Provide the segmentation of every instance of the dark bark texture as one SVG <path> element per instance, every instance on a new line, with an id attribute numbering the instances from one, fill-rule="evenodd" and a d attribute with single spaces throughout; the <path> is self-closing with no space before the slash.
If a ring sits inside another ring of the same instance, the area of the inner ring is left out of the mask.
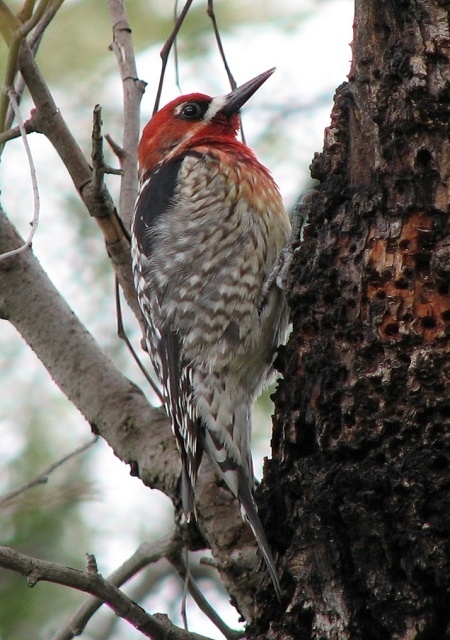
<path id="1" fill-rule="evenodd" d="M 269 468 L 267 497 L 279 526 L 270 527 L 272 544 L 279 553 L 284 600 L 280 605 L 261 601 L 251 637 L 277 639 L 441 640 L 450 637 L 450 254 L 449 218 L 450 166 L 450 73 L 449 2 L 424 0 L 356 0 L 353 59 L 348 81 L 337 90 L 331 125 L 326 131 L 323 153 L 314 158 L 312 174 L 320 183 L 293 269 L 290 295 L 294 332 L 283 359 L 284 379 L 276 396 L 277 412 L 273 444 L 275 457 Z"/>

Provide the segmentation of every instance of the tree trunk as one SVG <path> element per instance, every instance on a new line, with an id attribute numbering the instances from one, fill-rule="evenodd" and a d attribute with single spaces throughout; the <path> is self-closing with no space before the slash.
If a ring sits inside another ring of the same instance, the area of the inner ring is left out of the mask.
<path id="1" fill-rule="evenodd" d="M 291 303 L 294 331 L 285 355 L 284 378 L 276 398 L 278 410 L 273 441 L 274 460 L 269 469 L 270 502 L 280 528 L 268 526 L 273 546 L 281 555 L 280 570 L 286 597 L 282 604 L 261 602 L 252 637 L 275 639 L 450 639 L 450 352 L 450 239 L 448 223 L 450 180 L 450 73 L 449 2 L 425 0 L 356 0 L 352 67 L 348 81 L 337 90 L 331 125 L 326 131 L 324 151 L 313 160 L 312 176 L 321 181 L 292 273 Z"/>

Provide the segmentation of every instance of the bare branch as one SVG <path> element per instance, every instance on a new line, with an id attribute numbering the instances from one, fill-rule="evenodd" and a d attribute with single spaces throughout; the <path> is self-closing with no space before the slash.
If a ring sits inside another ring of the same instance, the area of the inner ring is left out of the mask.
<path id="1" fill-rule="evenodd" d="M 153 111 L 153 115 L 158 111 L 167 65 L 170 52 L 177 35 L 192 4 L 193 0 L 187 0 L 180 14 L 176 20 L 173 29 L 171 33 L 165 42 L 160 54 L 162 61 L 162 67 Z"/>
<path id="2" fill-rule="evenodd" d="M 18 126 L 14 126 L 16 127 L 9 128 L 0 134 L 0 150 L 7 141 L 19 138 L 22 134 L 22 128 Z M 23 122 L 23 130 L 28 134 L 37 131 L 33 118 L 33 116 L 27 120 Z M 12 113 L 14 114 L 14 110 L 12 109 Z M 17 100 L 17 101 L 19 105 L 19 101 Z"/>
<path id="3" fill-rule="evenodd" d="M 52 2 L 52 0 L 41 0 L 33 13 L 31 3 L 24 6 L 25 12 L 21 12 L 18 17 L 21 23 L 17 37 L 24 39 L 35 27 L 41 19 L 48 7 Z"/>
<path id="4" fill-rule="evenodd" d="M 28 586 L 33 587 L 40 581 L 46 581 L 70 587 L 93 595 L 105 602 L 116 614 L 129 622 L 145 636 L 157 640 L 166 640 L 170 637 L 174 640 L 209 640 L 204 636 L 186 631 L 172 624 L 168 617 L 162 614 L 151 615 L 131 600 L 121 591 L 107 581 L 96 571 L 89 571 L 84 572 L 50 562 L 36 559 L 14 551 L 5 547 L 0 547 L 0 565 L 27 577 Z"/>
<path id="5" fill-rule="evenodd" d="M 117 57 L 123 85 L 123 130 L 122 153 L 120 157 L 123 174 L 121 185 L 119 208 L 121 217 L 128 229 L 131 227 L 131 222 L 137 195 L 138 178 L 137 169 L 137 152 L 140 128 L 139 116 L 141 99 L 146 87 L 146 83 L 138 79 L 130 27 L 123 0 L 107 0 L 113 24 L 113 42 L 111 46 Z"/>
<path id="6" fill-rule="evenodd" d="M 46 29 L 55 16 L 57 12 L 65 0 L 53 0 L 45 9 L 44 13 L 27 39 L 34 56 L 36 56 L 42 38 Z M 23 78 L 20 74 L 15 82 L 15 90 L 19 105 L 21 100 L 25 86 L 25 83 Z M 5 131 L 11 127 L 14 120 L 14 111 L 9 107 L 6 117 L 5 126 Z"/>
<path id="7" fill-rule="evenodd" d="M 8 28 L 6 34 L 6 39 L 9 49 L 4 85 L 7 93 L 14 89 L 14 81 L 17 70 L 17 64 L 19 52 L 22 43 L 30 31 L 34 28 L 41 18 L 45 10 L 52 0 L 41 0 L 34 13 L 31 13 L 32 9 L 30 5 L 25 5 L 24 11 L 17 17 L 9 11 L 8 22 Z M 3 92 L 0 96 L 0 132 L 4 131 L 6 127 L 6 118 L 8 103 L 8 97 Z M 10 10 L 2 2 L 8 11 Z"/>
<path id="8" fill-rule="evenodd" d="M 54 287 L 29 249 L 0 263 L 0 316 L 9 320 L 19 331 L 50 373 L 57 384 L 85 417 L 95 431 L 104 437 L 113 448 L 117 456 L 129 463 L 133 462 L 142 480 L 147 484 L 161 489 L 169 496 L 175 497 L 179 471 L 178 455 L 164 412 L 150 407 L 142 392 L 121 374 L 73 313 Z M 0 211 L 0 251 L 4 252 L 20 246 L 23 242 L 5 216 Z"/>
<path id="9" fill-rule="evenodd" d="M 211 20 L 216 41 L 219 52 L 226 72 L 229 80 L 231 89 L 235 89 L 237 85 L 228 63 L 223 46 L 214 9 L 214 0 L 208 0 L 207 9 L 207 14 Z"/>
<path id="10" fill-rule="evenodd" d="M 208 0 L 207 9 L 207 14 L 211 19 L 216 42 L 225 70 L 227 74 L 231 89 L 233 90 L 238 86 L 232 73 L 227 60 L 215 13 L 214 6 L 214 0 Z M 245 137 L 241 115 L 239 112 L 240 132 L 240 137 L 245 144 Z"/>
<path id="11" fill-rule="evenodd" d="M 106 133 L 105 138 L 110 146 L 113 152 L 117 157 L 121 164 L 124 156 L 124 151 L 122 147 L 113 139 L 111 135 Z M 122 173 L 123 175 L 123 171 L 122 169 Z"/>
<path id="12" fill-rule="evenodd" d="M 140 545 L 134 554 L 129 558 L 107 578 L 108 583 L 117 587 L 121 586 L 145 567 L 163 558 L 168 554 L 172 552 L 175 547 L 181 544 L 179 540 L 172 535 L 162 538 L 152 543 L 147 542 Z M 94 597 L 90 597 L 84 602 L 78 608 L 70 618 L 61 627 L 52 638 L 52 640 L 70 640 L 81 633 L 90 619 L 103 603 L 103 601 Z"/>
<path id="13" fill-rule="evenodd" d="M 98 192 L 98 197 L 101 197 L 102 190 L 105 189 L 104 176 L 106 167 L 104 159 L 103 146 L 103 139 L 101 133 L 102 120 L 101 115 L 102 110 L 100 105 L 98 104 L 94 106 L 93 115 L 93 123 L 91 139 L 92 145 L 91 157 L 92 161 L 92 173 L 94 189 Z"/>
<path id="14" fill-rule="evenodd" d="M 148 568 L 145 576 L 138 580 L 127 588 L 127 594 L 134 602 L 141 603 L 147 595 L 158 589 L 159 583 L 166 578 L 171 570 L 167 561 L 162 560 Z M 103 615 L 101 620 L 98 616 L 93 624 L 95 627 L 95 636 L 96 640 L 108 640 L 113 636 L 115 628 L 120 619 L 111 612 L 110 615 Z M 72 640 L 74 636 L 68 629 L 69 635 L 63 636 L 63 639 Z M 88 596 L 87 600 L 98 601 L 98 599 Z M 58 640 L 59 636 L 55 636 L 50 640 Z M 80 635 L 81 631 L 75 635 Z"/>
<path id="15" fill-rule="evenodd" d="M 107 174 L 122 175 L 124 170 L 114 168 L 106 164 L 103 149 L 103 138 L 101 133 L 102 121 L 102 109 L 100 105 L 95 105 L 93 112 L 93 126 L 91 139 L 92 141 L 92 148 L 91 157 L 92 161 L 93 183 L 98 198 L 103 198 L 103 192 L 106 188 L 104 181 L 104 175 Z"/>
<path id="16" fill-rule="evenodd" d="M 35 478 L 13 491 L 7 494 L 0 499 L 0 508 L 4 507 L 15 498 L 23 493 L 40 484 L 44 484 L 48 482 L 49 476 L 52 473 L 58 468 L 74 457 L 84 452 L 97 442 L 98 438 L 96 437 L 83 445 L 82 445 L 63 457 L 59 460 L 51 465 Z"/>
<path id="17" fill-rule="evenodd" d="M 111 197 L 107 189 L 103 190 L 100 199 L 94 185 L 91 168 L 67 126 L 37 66 L 30 47 L 24 42 L 19 53 L 19 63 L 21 71 L 37 108 L 35 115 L 36 126 L 49 139 L 65 165 L 81 197 L 89 212 L 96 220 L 105 238 L 107 249 L 127 301 L 137 318 L 140 318 L 140 311 L 138 306 L 133 283 L 128 235 L 118 216 Z"/>
<path id="18" fill-rule="evenodd" d="M 0 0 L 0 32 L 9 48 L 8 56 L 6 65 L 5 78 L 3 84 L 3 89 L 0 93 L 0 133 L 4 132 L 6 128 L 6 116 L 9 102 L 8 97 L 8 91 L 12 89 L 17 68 L 17 59 L 21 41 L 19 30 L 22 25 L 20 21 L 12 12 L 3 0 Z"/>
<path id="19" fill-rule="evenodd" d="M 179 61 L 177 41 L 175 37 L 173 47 L 173 51 L 175 71 L 175 83 L 181 94 L 182 92 L 181 83 L 179 71 Z M 175 0 L 174 5 L 174 22 L 176 22 L 178 15 L 178 0 Z"/>
<path id="20" fill-rule="evenodd" d="M 55 16 L 57 12 L 61 7 L 64 1 L 65 0 L 51 0 L 46 6 L 41 18 L 37 23 L 32 33 L 29 37 L 29 45 L 35 54 L 42 37 L 43 33 Z"/>

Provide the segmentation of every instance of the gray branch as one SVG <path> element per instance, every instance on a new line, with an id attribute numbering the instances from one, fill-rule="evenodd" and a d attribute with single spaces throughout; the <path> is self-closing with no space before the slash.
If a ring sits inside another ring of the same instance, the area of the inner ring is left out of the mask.
<path id="1" fill-rule="evenodd" d="M 171 535 L 151 543 L 146 542 L 140 545 L 133 555 L 124 562 L 121 566 L 108 576 L 108 583 L 116 587 L 120 587 L 128 580 L 146 566 L 155 562 L 165 557 L 168 552 L 169 554 L 174 546 L 179 546 L 180 542 Z M 53 637 L 52 640 L 70 640 L 81 633 L 90 619 L 103 603 L 101 599 L 92 596 L 82 603 L 69 619 L 63 624 Z"/>
<path id="2" fill-rule="evenodd" d="M 109 256 L 128 303 L 138 319 L 140 312 L 134 290 L 131 268 L 131 260 L 129 242 L 127 235 L 119 218 L 110 194 L 105 187 L 100 194 L 95 186 L 92 170 L 82 151 L 74 138 L 54 100 L 52 95 L 41 74 L 29 45 L 25 41 L 20 49 L 19 62 L 20 70 L 30 92 L 37 110 L 34 116 L 35 129 L 42 133 L 48 138 L 63 162 L 76 188 L 91 216 L 95 218 L 104 236 Z"/>
<path id="3" fill-rule="evenodd" d="M 124 4 L 121 0 L 107 0 L 113 26 L 113 42 L 111 46 L 116 55 L 123 85 L 123 135 L 122 148 L 120 160 L 123 171 L 123 177 L 121 182 L 120 201 L 119 209 L 122 218 L 127 227 L 131 227 L 131 221 L 137 194 L 137 166 L 136 162 L 140 128 L 140 103 L 145 89 L 146 83 L 138 78 L 134 53 L 131 28 L 127 16 Z"/>
<path id="4" fill-rule="evenodd" d="M 10 321 L 37 355 L 59 387 L 80 411 L 92 427 L 93 432 L 102 435 L 112 447 L 118 457 L 136 467 L 140 477 L 147 485 L 158 488 L 171 497 L 175 497 L 179 471 L 179 457 L 164 413 L 150 406 L 143 393 L 120 372 L 73 313 L 51 282 L 30 249 L 0 263 L 0 316 Z M 0 210 L 0 254 L 23 244 L 22 240 L 4 214 Z"/>
<path id="5" fill-rule="evenodd" d="M 28 586 L 33 587 L 40 581 L 46 581 L 66 586 L 89 593 L 105 602 L 116 614 L 129 622 L 145 636 L 157 640 L 210 640 L 204 636 L 195 633 L 191 633 L 173 625 L 167 616 L 163 614 L 150 615 L 121 591 L 103 578 L 97 571 L 88 571 L 84 572 L 43 560 L 39 560 L 12 550 L 6 547 L 0 547 L 0 566 L 14 571 L 27 577 Z"/>

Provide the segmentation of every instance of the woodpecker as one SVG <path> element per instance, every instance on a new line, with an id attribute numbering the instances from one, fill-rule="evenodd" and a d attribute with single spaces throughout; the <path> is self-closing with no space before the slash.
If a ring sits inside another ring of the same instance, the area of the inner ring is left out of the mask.
<path id="1" fill-rule="evenodd" d="M 269 571 L 278 598 L 280 594 L 279 579 L 253 496 L 254 480 L 251 452 L 251 416 L 253 403 L 261 391 L 274 377 L 273 362 L 278 347 L 286 340 L 288 311 L 284 293 L 273 282 L 268 288 L 264 286 L 290 234 L 290 221 L 273 178 L 248 147 L 237 139 L 240 108 L 273 73 L 272 68 L 223 96 L 215 97 L 194 93 L 176 98 L 156 113 L 144 128 L 138 151 L 140 186 L 132 228 L 132 256 L 135 287 L 144 321 L 147 348 L 160 384 L 165 409 L 170 419 L 182 460 L 181 493 L 184 513 L 188 521 L 195 514 L 194 491 L 203 451 L 207 452 L 220 476 L 240 503 L 241 511 L 250 524 Z"/>

